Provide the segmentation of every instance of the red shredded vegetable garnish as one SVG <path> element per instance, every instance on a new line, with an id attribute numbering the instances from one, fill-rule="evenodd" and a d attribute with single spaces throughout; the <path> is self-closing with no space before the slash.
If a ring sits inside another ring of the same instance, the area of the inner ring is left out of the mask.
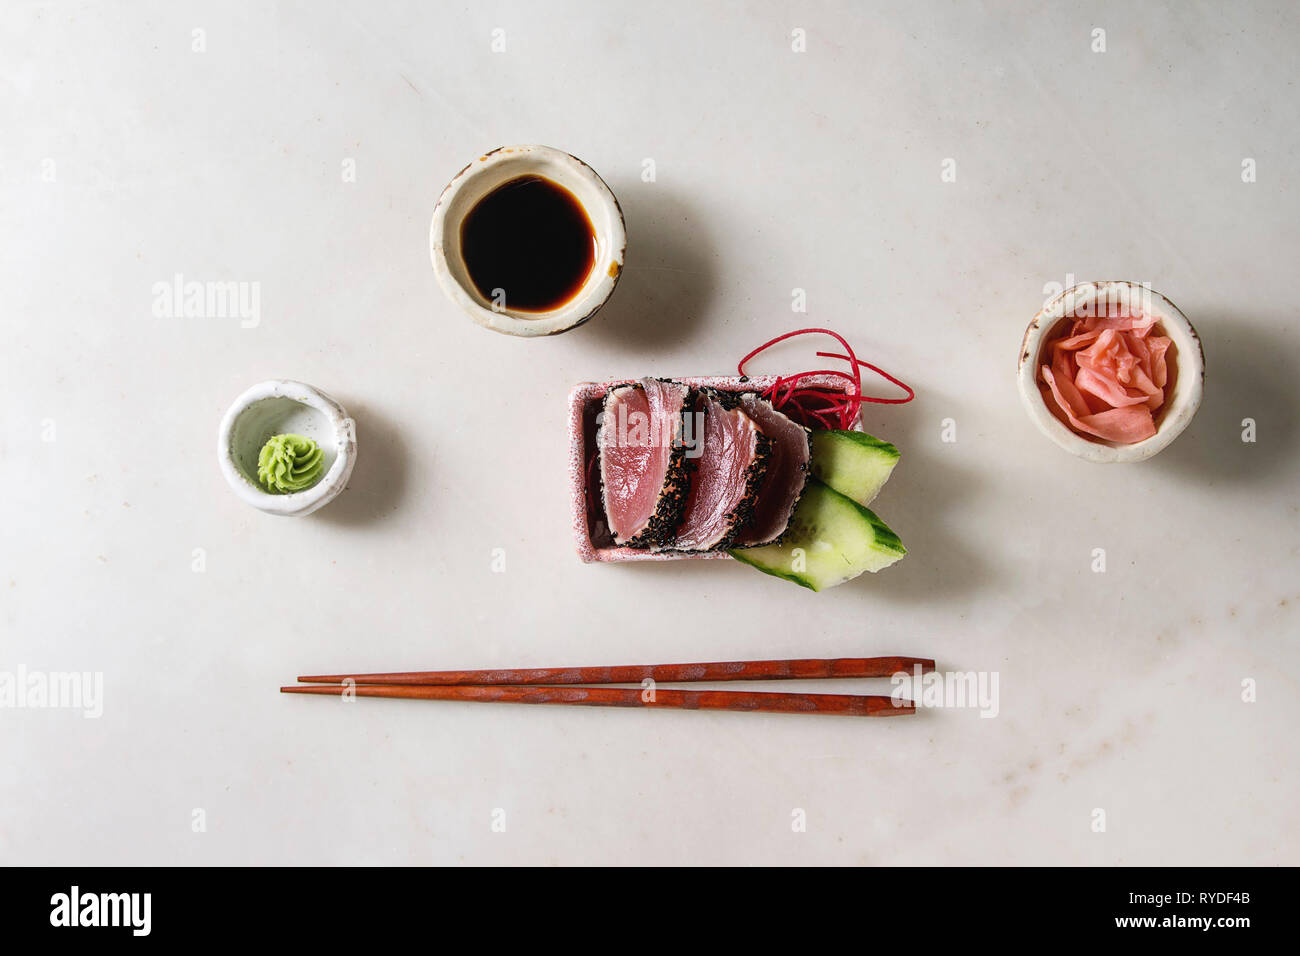
<path id="1" fill-rule="evenodd" d="M 745 365 L 756 356 L 775 345 L 792 337 L 808 334 L 823 334 L 831 336 L 842 346 L 843 354 L 824 351 L 817 351 L 817 357 L 839 360 L 848 363 L 849 371 L 820 369 L 779 377 L 761 394 L 780 410 L 810 427 L 849 429 L 856 419 L 864 403 L 889 404 L 905 404 L 915 397 L 914 390 L 900 380 L 874 365 L 858 358 L 849 344 L 842 336 L 832 330 L 816 328 L 805 328 L 786 333 L 770 340 L 747 354 L 738 364 L 738 374 L 746 376 Z M 906 391 L 906 397 L 888 398 L 863 395 L 862 390 L 861 371 L 864 367 Z M 845 384 L 843 390 L 837 390 L 823 380 L 828 377 L 843 380 Z M 816 377 L 822 380 L 816 384 L 802 385 L 803 380 Z"/>

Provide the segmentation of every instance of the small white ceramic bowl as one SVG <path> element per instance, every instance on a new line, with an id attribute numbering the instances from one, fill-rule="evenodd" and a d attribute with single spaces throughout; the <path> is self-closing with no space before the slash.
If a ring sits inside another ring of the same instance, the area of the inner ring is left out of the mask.
<path id="1" fill-rule="evenodd" d="M 301 382 L 274 380 L 254 385 L 236 399 L 224 416 L 219 427 L 218 448 L 219 465 L 229 485 L 239 498 L 262 511 L 275 515 L 302 516 L 321 508 L 343 490 L 353 470 L 356 456 L 355 424 L 338 402 L 320 390 Z M 257 479 L 258 454 L 265 443 L 272 436 L 283 433 L 300 434 L 315 440 L 324 453 L 325 473 L 315 485 L 302 491 L 288 494 L 274 494 L 265 489 Z"/>
<path id="2" fill-rule="evenodd" d="M 558 334 L 587 322 L 611 295 L 621 273 L 626 251 L 625 223 L 618 202 L 604 181 L 584 162 L 562 151 L 537 144 L 497 148 L 469 163 L 446 187 L 435 208 L 430 230 L 431 258 L 437 281 L 448 298 L 480 325 L 506 334 L 529 337 Z M 509 307 L 497 308 L 480 293 L 469 276 L 461 252 L 461 229 L 466 215 L 487 194 L 510 180 L 527 175 L 541 176 L 567 188 L 582 205 L 595 231 L 596 259 L 586 282 L 575 296 L 559 308 L 544 312 L 513 311 Z"/>
<path id="3" fill-rule="evenodd" d="M 1164 296 L 1139 283 L 1124 281 L 1104 281 L 1078 284 L 1051 299 L 1028 326 L 1020 351 L 1018 381 L 1022 402 L 1035 425 L 1056 444 L 1079 457 L 1096 462 L 1135 462 L 1150 458 L 1170 444 L 1189 424 L 1200 405 L 1204 384 L 1204 358 L 1200 339 L 1185 315 Z M 1175 344 L 1164 406 L 1156 414 L 1156 435 L 1134 444 L 1118 444 L 1079 435 L 1049 409 L 1038 381 L 1040 367 L 1051 363 L 1045 358 L 1047 345 L 1065 331 L 1064 327 L 1077 312 L 1117 306 L 1131 307 L 1158 320 L 1163 331 Z"/>

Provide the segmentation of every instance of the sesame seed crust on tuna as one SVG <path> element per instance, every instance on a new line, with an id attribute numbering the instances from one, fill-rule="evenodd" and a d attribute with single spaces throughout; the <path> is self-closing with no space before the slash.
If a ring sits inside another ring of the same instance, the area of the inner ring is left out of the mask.
<path id="1" fill-rule="evenodd" d="M 665 481 L 656 502 L 655 510 L 642 532 L 627 541 L 614 540 L 619 546 L 640 549 L 661 550 L 674 540 L 677 526 L 685 509 L 691 487 L 690 478 L 695 462 L 687 456 L 683 435 L 683 424 L 679 414 L 675 426 Z M 644 391 L 644 386 L 637 382 L 615 385 L 607 392 L 603 401 L 606 405 L 612 396 L 624 389 Z M 609 506 L 602 469 L 596 468 L 595 480 L 600 483 L 600 499 L 608 516 Z M 603 422 L 596 435 L 596 447 L 603 448 L 603 431 L 607 424 Z M 680 384 L 666 378 L 658 378 L 657 381 L 675 385 Z"/>
<path id="2" fill-rule="evenodd" d="M 752 541 L 742 544 L 733 544 L 732 548 L 745 548 L 778 545 L 784 541 L 790 529 L 790 520 L 807 487 L 807 479 L 810 474 L 812 431 L 805 426 L 800 425 L 805 443 L 806 453 L 796 468 L 796 473 L 799 477 L 798 489 L 785 514 L 785 525 L 779 534 L 766 540 Z M 731 397 L 735 403 L 743 406 L 746 399 L 765 405 L 780 418 L 787 418 L 770 401 L 756 391 L 732 392 Z M 736 530 L 736 537 L 740 537 L 747 529 L 744 525 Z"/>
<path id="3" fill-rule="evenodd" d="M 674 443 L 667 476 L 654 513 L 644 531 L 626 543 L 627 547 L 661 549 L 675 540 L 677 527 L 687 504 L 691 485 L 690 478 L 696 461 L 686 456 L 686 448 L 678 438 Z"/>
<path id="4" fill-rule="evenodd" d="M 755 430 L 755 448 L 753 457 L 746 469 L 743 480 L 744 492 L 725 519 L 726 530 L 720 539 L 710 547 L 694 549 L 682 549 L 674 547 L 676 535 L 665 549 L 681 554 L 697 554 L 729 550 L 733 546 L 736 538 L 749 523 L 759 500 L 759 496 L 773 451 L 774 442 L 751 420 Z M 692 389 L 692 396 L 689 407 L 696 408 L 701 400 L 712 400 L 729 412 L 741 406 L 740 393 L 705 387 Z"/>
<path id="5" fill-rule="evenodd" d="M 728 521 L 729 527 L 727 533 L 719 543 L 709 550 L 726 550 L 732 547 L 736 537 L 752 517 L 759 498 L 759 494 L 767 469 L 774 444 L 772 440 L 760 432 L 756 437 L 756 448 L 754 457 L 746 471 L 744 495 L 730 514 Z"/>

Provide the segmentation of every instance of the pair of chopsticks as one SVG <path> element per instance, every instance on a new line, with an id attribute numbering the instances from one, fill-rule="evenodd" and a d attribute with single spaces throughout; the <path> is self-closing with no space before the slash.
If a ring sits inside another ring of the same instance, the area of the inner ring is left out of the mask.
<path id="1" fill-rule="evenodd" d="M 915 713 L 914 702 L 883 695 L 863 695 L 673 689 L 657 687 L 659 683 L 886 678 L 898 673 L 933 672 L 934 660 L 906 657 L 807 659 L 592 667 L 406 672 L 299 676 L 299 684 L 280 688 L 282 693 L 412 699 L 759 712 L 829 714 L 852 716 L 897 716 Z M 642 684 L 637 689 L 602 686 L 615 684 Z"/>

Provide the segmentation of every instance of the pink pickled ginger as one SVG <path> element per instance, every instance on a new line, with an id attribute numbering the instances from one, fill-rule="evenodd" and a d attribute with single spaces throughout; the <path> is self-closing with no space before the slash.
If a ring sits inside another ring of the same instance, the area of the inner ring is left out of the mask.
<path id="1" fill-rule="evenodd" d="M 1148 316 L 1076 318 L 1067 334 L 1050 343 L 1050 364 L 1041 365 L 1040 373 L 1053 401 L 1075 431 L 1113 443 L 1132 444 L 1154 436 L 1156 429 L 1153 413 L 1163 405 L 1168 377 L 1168 354 L 1172 341 L 1155 330 L 1156 320 Z"/>

